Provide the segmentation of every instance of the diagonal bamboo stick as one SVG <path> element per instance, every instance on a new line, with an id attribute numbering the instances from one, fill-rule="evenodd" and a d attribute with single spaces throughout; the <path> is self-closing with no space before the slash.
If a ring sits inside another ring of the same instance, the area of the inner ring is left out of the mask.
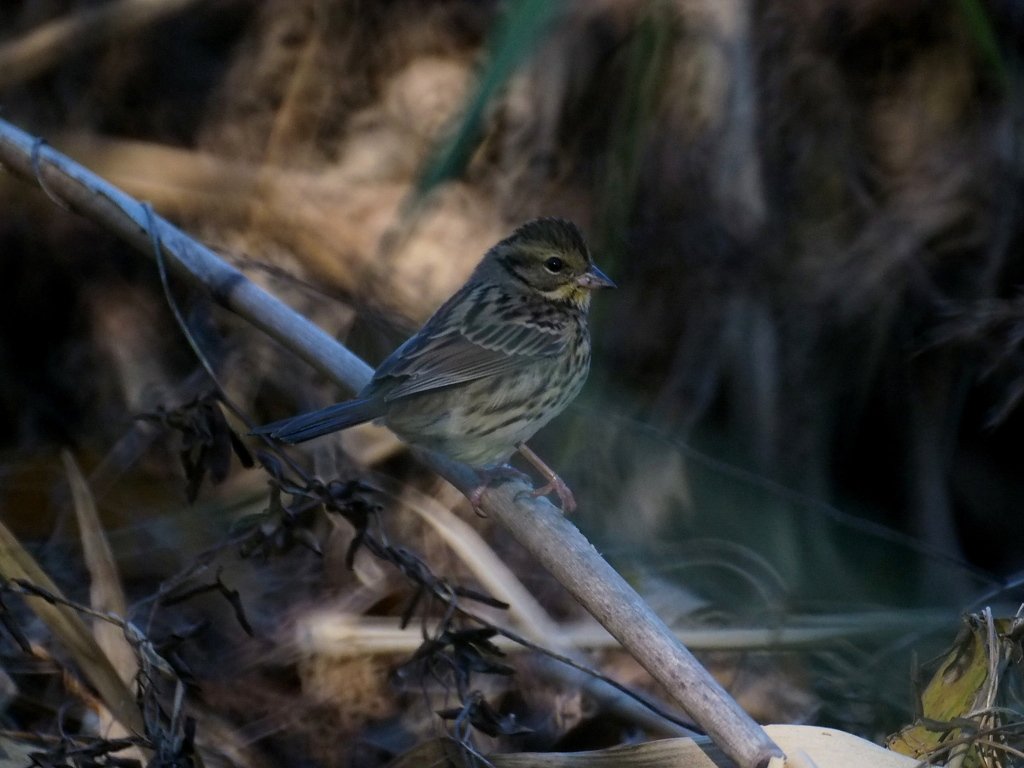
<path id="1" fill-rule="evenodd" d="M 604 560 L 589 541 L 545 499 L 533 499 L 520 492 L 529 488 L 520 481 L 488 488 L 481 499 L 484 512 L 502 523 L 668 692 L 740 768 L 761 768 L 783 764 L 782 751 L 718 684 L 626 581 Z M 357 392 L 370 378 L 373 369 L 322 330 L 245 278 L 243 274 L 162 218 L 153 215 L 152 221 L 172 269 L 208 290 L 216 302 L 252 323 L 342 386 Z M 0 120 L 0 160 L 10 171 L 27 180 L 40 183 L 48 193 L 82 215 L 117 234 L 145 254 L 154 255 L 145 207 L 138 201 L 6 121 Z M 420 454 L 425 462 L 464 493 L 479 483 L 472 469 L 436 455 Z"/>

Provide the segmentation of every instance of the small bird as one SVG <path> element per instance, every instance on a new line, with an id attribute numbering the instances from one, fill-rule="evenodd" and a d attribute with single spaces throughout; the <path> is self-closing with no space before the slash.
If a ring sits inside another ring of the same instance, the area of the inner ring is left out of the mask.
<path id="1" fill-rule="evenodd" d="M 557 492 L 564 512 L 573 511 L 576 502 L 564 481 L 524 444 L 577 396 L 590 370 L 591 346 L 587 317 L 593 290 L 615 286 L 595 265 L 580 229 L 572 222 L 557 218 L 541 218 L 525 223 L 487 252 L 466 283 L 428 319 L 422 328 L 384 361 L 357 398 L 253 430 L 288 443 L 298 443 L 372 420 L 385 425 L 404 441 L 440 453 L 475 468 L 482 482 L 467 496 L 478 511 L 481 497 L 488 484 L 501 477 L 523 477 L 506 463 L 517 450 L 541 472 L 547 484 L 531 493 L 536 496 Z"/>

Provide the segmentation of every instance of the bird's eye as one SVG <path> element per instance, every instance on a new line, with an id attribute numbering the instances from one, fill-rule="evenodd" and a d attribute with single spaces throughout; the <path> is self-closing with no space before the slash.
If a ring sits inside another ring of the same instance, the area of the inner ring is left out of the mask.
<path id="1" fill-rule="evenodd" d="M 545 261 L 544 265 L 547 270 L 553 273 L 557 273 L 561 271 L 564 265 L 563 260 L 557 257 L 552 257 Z"/>

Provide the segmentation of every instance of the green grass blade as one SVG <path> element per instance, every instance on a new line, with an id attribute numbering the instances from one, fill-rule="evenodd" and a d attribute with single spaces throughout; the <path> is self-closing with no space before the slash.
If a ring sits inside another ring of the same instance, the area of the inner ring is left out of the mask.
<path id="1" fill-rule="evenodd" d="M 562 5 L 550 0 L 517 0 L 497 25 L 492 36 L 489 59 L 475 91 L 469 100 L 460 122 L 455 131 L 439 145 L 426 165 L 417 185 L 416 196 L 422 197 L 444 181 L 461 176 L 481 139 L 484 116 L 488 105 L 498 95 L 510 76 L 537 51 L 550 23 Z"/>
<path id="2" fill-rule="evenodd" d="M 1007 67 L 989 16 L 980 0 L 959 0 L 959 4 L 968 24 L 971 33 L 982 57 L 989 65 L 999 81 L 1000 85 L 1005 89 L 1009 86 L 1009 77 Z"/>

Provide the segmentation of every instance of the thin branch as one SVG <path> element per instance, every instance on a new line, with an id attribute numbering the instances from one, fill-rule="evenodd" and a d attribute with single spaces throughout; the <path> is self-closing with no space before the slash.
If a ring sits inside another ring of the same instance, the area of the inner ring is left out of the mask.
<path id="1" fill-rule="evenodd" d="M 782 759 L 782 751 L 699 663 L 627 582 L 603 559 L 586 538 L 545 499 L 532 499 L 521 492 L 530 488 L 524 483 L 516 481 L 487 489 L 482 498 L 483 511 L 503 524 L 581 603 L 666 690 L 741 768 L 756 768 Z M 351 390 L 359 390 L 373 375 L 370 367 L 322 330 L 247 280 L 243 274 L 158 216 L 152 222 L 169 265 L 208 288 L 214 300 L 260 328 L 338 383 Z M 13 172 L 29 181 L 41 181 L 73 210 L 115 232 L 150 257 L 154 252 L 145 210 L 140 203 L 47 146 L 37 147 L 38 175 L 32 165 L 34 138 L 0 119 L 0 160 Z M 479 483 L 476 472 L 464 465 L 418 451 L 423 461 L 464 493 Z"/>
<path id="2" fill-rule="evenodd" d="M 474 621 L 519 645 L 583 674 L 603 684 L 634 701 L 652 713 L 674 725 L 687 731 L 684 735 L 693 736 L 692 724 L 682 720 L 659 707 L 658 705 L 622 684 L 592 668 L 570 657 L 538 644 L 519 634 L 488 621 L 474 613 L 460 609 L 461 613 Z"/>

